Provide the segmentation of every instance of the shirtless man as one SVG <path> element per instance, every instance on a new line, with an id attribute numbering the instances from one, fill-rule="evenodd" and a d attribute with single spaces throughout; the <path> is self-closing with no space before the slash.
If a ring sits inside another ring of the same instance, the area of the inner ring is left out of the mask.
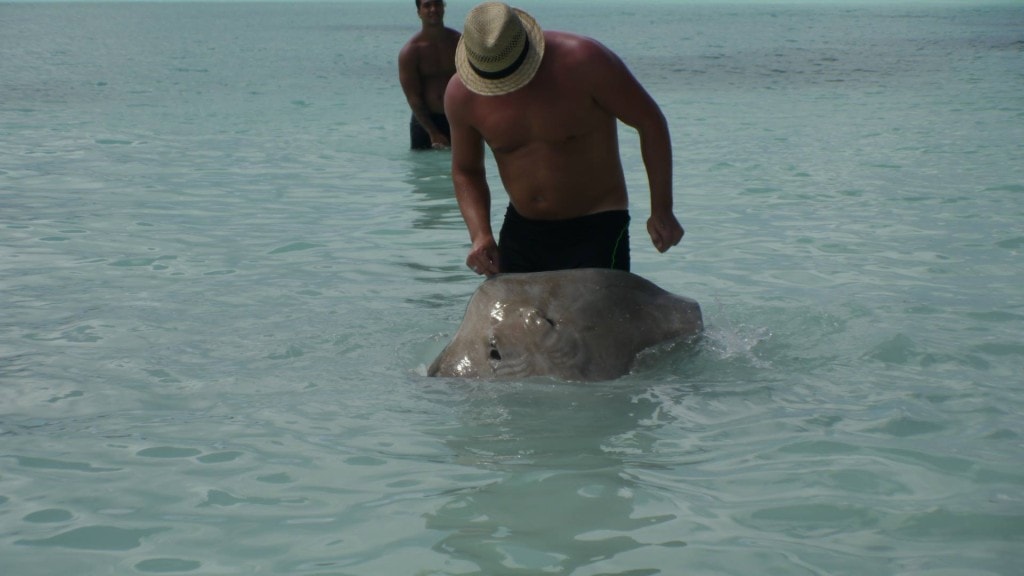
<path id="1" fill-rule="evenodd" d="M 650 190 L 651 214 L 646 226 L 654 245 L 660 253 L 679 243 L 684 232 L 673 212 L 672 155 L 668 123 L 655 102 L 616 55 L 595 40 L 570 33 L 541 30 L 532 16 L 495 1 L 479 5 L 470 12 L 456 55 L 457 74 L 449 81 L 444 104 L 452 129 L 452 173 L 455 195 L 473 243 L 465 263 L 478 274 L 594 267 L 629 269 L 628 196 L 618 147 L 617 120 L 637 129 Z M 490 147 L 510 201 L 497 243 L 490 222 L 491 196 L 484 169 L 484 142 Z"/>
<path id="2" fill-rule="evenodd" d="M 416 0 L 417 12 L 423 28 L 409 40 L 400 51 L 398 62 L 400 83 L 412 112 L 410 123 L 411 148 L 416 149 L 444 149 L 450 147 L 450 129 L 444 113 L 444 93 L 449 80 L 455 72 L 454 56 L 460 33 L 444 26 L 445 4 L 443 0 Z"/>

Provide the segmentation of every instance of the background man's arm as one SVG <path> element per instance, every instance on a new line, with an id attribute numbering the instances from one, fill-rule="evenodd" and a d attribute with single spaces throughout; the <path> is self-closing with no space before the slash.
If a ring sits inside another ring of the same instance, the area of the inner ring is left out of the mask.
<path id="1" fill-rule="evenodd" d="M 413 116 L 428 133 L 434 146 L 450 146 L 448 139 L 432 120 L 431 113 L 423 94 L 424 88 L 419 74 L 418 59 L 415 48 L 407 44 L 400 52 L 398 61 L 399 69 L 399 81 Z"/>

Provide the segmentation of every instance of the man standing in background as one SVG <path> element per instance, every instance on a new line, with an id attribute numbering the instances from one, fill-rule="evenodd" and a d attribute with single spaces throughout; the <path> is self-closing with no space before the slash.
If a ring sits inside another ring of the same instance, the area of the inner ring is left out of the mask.
<path id="1" fill-rule="evenodd" d="M 444 26 L 445 1 L 441 0 L 416 0 L 417 12 L 423 27 L 401 49 L 398 60 L 400 83 L 412 112 L 410 123 L 411 149 L 445 149 L 450 147 L 450 128 L 444 112 L 444 93 L 449 80 L 455 73 L 454 55 L 460 38 L 460 32 Z"/>

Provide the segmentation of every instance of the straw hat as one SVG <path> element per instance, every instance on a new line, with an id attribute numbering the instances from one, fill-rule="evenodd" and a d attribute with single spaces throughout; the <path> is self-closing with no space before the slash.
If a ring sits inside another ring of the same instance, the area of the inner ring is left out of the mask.
<path id="1" fill-rule="evenodd" d="M 499 2 L 487 2 L 474 7 L 466 17 L 463 35 L 458 44 L 455 57 L 456 68 L 463 83 L 469 90 L 482 95 L 500 95 L 519 89 L 532 79 L 540 64 L 545 47 L 543 32 L 532 17 L 523 11 Z"/>

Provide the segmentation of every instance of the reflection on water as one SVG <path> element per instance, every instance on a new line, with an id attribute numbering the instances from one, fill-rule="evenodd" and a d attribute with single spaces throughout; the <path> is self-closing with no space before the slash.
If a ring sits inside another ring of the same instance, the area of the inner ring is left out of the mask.
<path id="1" fill-rule="evenodd" d="M 450 173 L 451 154 L 447 151 L 426 150 L 422 151 L 408 151 L 404 157 L 405 169 L 401 177 L 408 193 L 403 192 L 400 204 L 411 219 L 410 223 L 402 222 L 402 226 L 411 225 L 413 232 L 410 242 L 401 248 L 401 257 L 407 278 L 419 282 L 422 287 L 404 300 L 415 309 L 441 309 L 453 306 L 459 310 L 479 281 L 464 265 L 465 254 L 468 249 L 468 235 L 455 199 Z"/>
<path id="2" fill-rule="evenodd" d="M 656 408 L 650 400 L 638 397 L 632 386 L 550 384 L 540 381 L 527 384 L 458 384 L 468 388 L 457 426 L 434 432 L 442 437 L 459 464 L 497 473 L 495 481 L 459 492 L 427 517 L 427 528 L 449 532 L 434 549 L 477 565 L 483 574 L 558 572 L 563 573 L 648 545 L 634 536 L 642 528 L 675 519 L 673 514 L 651 515 L 638 509 L 636 488 L 626 471 L 628 452 L 615 448 L 622 438 L 632 437 L 649 422 Z"/>
<path id="3" fill-rule="evenodd" d="M 416 213 L 413 223 L 414 227 L 421 230 L 464 228 L 454 195 L 450 173 L 451 152 L 430 150 L 428 151 L 410 151 L 408 155 L 408 171 L 403 180 L 411 189 L 413 200 L 410 206 Z"/>

